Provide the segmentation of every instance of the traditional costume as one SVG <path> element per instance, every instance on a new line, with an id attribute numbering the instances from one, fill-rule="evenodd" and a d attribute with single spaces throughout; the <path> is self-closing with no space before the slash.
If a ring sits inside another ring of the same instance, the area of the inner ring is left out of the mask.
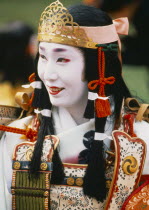
<path id="1" fill-rule="evenodd" d="M 45 9 L 41 16 L 39 25 L 38 40 L 41 42 L 51 42 L 86 48 L 97 49 L 98 57 L 98 69 L 94 76 L 88 79 L 88 101 L 84 116 L 90 120 L 78 126 L 68 111 L 63 107 L 55 107 L 50 103 L 48 104 L 41 100 L 42 94 L 43 84 L 39 81 L 31 79 L 31 86 L 35 88 L 33 96 L 31 100 L 33 106 L 39 108 L 35 110 L 36 115 L 31 116 L 15 121 L 8 126 L 0 126 L 0 129 L 6 131 L 3 136 L 0 143 L 1 156 L 0 163 L 1 168 L 0 173 L 2 190 L 0 190 L 2 200 L 1 204 L 3 209 L 60 209 L 104 209 L 108 210 L 113 209 L 131 209 L 135 206 L 148 207 L 148 181 L 138 188 L 142 173 L 147 176 L 142 176 L 142 183 L 144 178 L 147 181 L 149 172 L 148 167 L 149 161 L 147 148 L 149 143 L 149 133 L 148 117 L 148 105 L 140 106 L 135 99 L 127 100 L 125 106 L 121 102 L 121 119 L 115 119 L 114 112 L 116 104 L 114 98 L 106 95 L 105 86 L 115 84 L 117 78 L 113 76 L 106 77 L 106 62 L 105 51 L 111 52 L 120 50 L 120 44 L 118 33 L 126 34 L 128 29 L 128 23 L 126 18 L 118 19 L 110 25 L 95 27 L 88 27 L 80 26 L 74 21 L 72 16 L 64 6 L 57 0 Z M 65 157 L 64 150 L 70 158 L 73 157 L 73 152 L 80 151 L 77 160 L 77 164 L 63 163 L 64 175 L 60 181 L 57 180 L 61 166 L 56 158 L 56 150 L 61 157 Z M 52 136 L 50 131 L 46 130 L 46 122 L 51 123 L 53 119 L 55 131 Z M 33 174 L 37 159 L 34 157 L 41 158 L 37 164 L 38 173 Z M 41 151 L 41 157 L 36 154 L 36 150 Z M 40 134 L 44 136 L 42 144 Z M 144 190 L 146 199 L 142 199 Z M 119 42 L 119 47 L 115 42 L 117 41 Z"/>

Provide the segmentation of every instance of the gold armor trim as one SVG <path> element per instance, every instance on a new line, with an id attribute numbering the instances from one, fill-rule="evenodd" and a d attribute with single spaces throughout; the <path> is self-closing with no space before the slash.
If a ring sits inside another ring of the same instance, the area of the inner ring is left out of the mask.
<path id="1" fill-rule="evenodd" d="M 21 165 L 20 162 L 15 162 L 13 166 L 13 168 L 17 170 L 20 169 Z"/>
<path id="2" fill-rule="evenodd" d="M 105 208 L 103 209 L 107 210 L 113 208 L 113 206 L 117 206 L 120 210 L 123 204 L 123 203 L 138 185 L 139 183 L 143 168 L 146 155 L 146 146 L 145 142 L 141 139 L 137 137 L 133 137 L 133 138 L 123 131 L 115 130 L 111 133 L 114 141 L 115 149 L 115 160 L 113 177 L 108 195 L 106 202 Z M 132 173 L 132 176 L 128 176 L 123 170 L 124 164 L 124 160 L 126 160 L 131 156 L 131 160 L 135 155 L 136 162 L 138 165 L 138 167 L 136 167 L 136 173 Z M 125 190 L 125 194 L 123 196 L 123 200 L 120 199 L 121 197 L 121 184 Z M 126 185 L 128 185 L 128 180 L 130 184 L 131 182 L 131 187 Z M 125 147 L 127 142 L 127 148 L 124 149 L 124 145 Z M 131 146 L 135 143 L 135 146 L 132 148 Z M 140 148 L 140 152 L 138 154 L 138 148 Z M 131 147 L 131 150 L 128 151 L 128 147 L 129 148 Z M 116 203 L 119 198 L 119 203 L 120 204 Z M 126 149 L 127 151 L 127 156 L 126 153 Z M 131 155 L 133 153 L 134 156 Z"/>
<path id="3" fill-rule="evenodd" d="M 77 178 L 76 181 L 76 185 L 78 186 L 82 186 L 83 184 L 83 178 Z"/>
<path id="4" fill-rule="evenodd" d="M 67 184 L 70 185 L 74 185 L 75 182 L 74 178 L 70 177 L 67 179 Z"/>
<path id="5" fill-rule="evenodd" d="M 48 167 L 47 163 L 41 163 L 40 168 L 42 170 L 46 170 Z"/>
<path id="6" fill-rule="evenodd" d="M 138 163 L 135 157 L 131 156 L 127 156 L 127 158 L 126 156 L 123 162 L 122 167 L 122 168 L 125 174 L 130 175 L 134 174 L 138 169 Z"/>

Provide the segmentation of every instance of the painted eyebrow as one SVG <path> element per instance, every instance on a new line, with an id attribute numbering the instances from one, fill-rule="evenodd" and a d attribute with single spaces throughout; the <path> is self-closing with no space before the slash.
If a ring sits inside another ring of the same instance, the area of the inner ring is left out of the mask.
<path id="1" fill-rule="evenodd" d="M 68 51 L 66 49 L 62 48 L 56 48 L 52 51 L 57 52 L 63 52 Z"/>
<path id="2" fill-rule="evenodd" d="M 39 49 L 43 51 L 45 51 L 45 48 L 41 46 L 39 46 Z"/>
<path id="3" fill-rule="evenodd" d="M 68 51 L 66 49 L 62 48 L 56 48 L 52 51 L 55 52 L 63 52 Z M 45 51 L 45 48 L 41 46 L 38 48 L 43 51 Z"/>

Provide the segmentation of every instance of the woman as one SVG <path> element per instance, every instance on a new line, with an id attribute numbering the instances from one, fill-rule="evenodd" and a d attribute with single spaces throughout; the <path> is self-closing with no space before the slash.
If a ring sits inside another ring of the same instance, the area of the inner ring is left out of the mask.
<path id="1" fill-rule="evenodd" d="M 3 182 L 4 186 L 2 195 L 7 194 L 7 202 L 4 198 L 4 205 L 11 209 L 11 195 L 8 191 L 12 185 L 12 205 L 13 209 L 38 209 L 103 209 L 108 190 L 106 184 L 112 179 L 113 167 L 113 161 L 105 163 L 105 152 L 110 150 L 110 142 L 112 138 L 111 134 L 113 129 L 121 126 L 119 121 L 123 99 L 131 96 L 125 84 L 121 75 L 121 68 L 120 57 L 118 51 L 118 36 L 111 19 L 103 12 L 95 8 L 81 5 L 72 7 L 68 11 L 58 0 L 46 8 L 41 17 L 39 25 L 38 40 L 40 41 L 39 48 L 39 53 L 37 56 L 37 63 L 38 75 L 36 72 L 36 80 L 30 84 L 35 88 L 32 106 L 38 108 L 35 111 L 39 117 L 28 117 L 10 124 L 11 128 L 9 131 L 13 131 L 12 127 L 23 128 L 29 127 L 34 130 L 26 129 L 26 140 L 29 139 L 34 143 L 21 140 L 19 134 L 11 134 L 11 143 L 10 140 L 10 133 L 6 133 L 1 142 L 1 147 L 6 149 L 1 151 L 2 157 L 5 155 L 5 163 L 3 163 L 2 168 L 7 164 L 8 172 L 2 171 Z M 143 130 L 148 128 L 147 122 L 141 122 L 141 130 L 137 122 L 134 126 L 136 134 L 141 137 Z M 134 184 L 119 204 L 115 204 L 117 209 L 120 209 L 123 202 L 133 190 Z M 13 175 L 11 169 L 11 159 L 12 149 L 14 149 L 13 158 Z M 100 36 L 96 36 L 97 32 L 91 33 L 96 29 L 100 31 Z M 147 140 L 148 134 L 143 133 L 145 142 Z M 141 140 L 141 148 L 142 153 L 144 147 Z M 34 137 L 37 135 L 36 130 L 38 131 L 37 142 Z M 62 166 L 62 162 L 67 163 Z M 11 186 L 11 176 L 13 177 Z M 29 170 L 30 178 L 28 175 Z"/>

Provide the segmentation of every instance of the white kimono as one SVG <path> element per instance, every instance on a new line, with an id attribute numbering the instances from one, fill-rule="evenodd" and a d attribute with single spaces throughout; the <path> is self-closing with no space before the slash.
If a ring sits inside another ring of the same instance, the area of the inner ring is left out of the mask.
<path id="1" fill-rule="evenodd" d="M 85 147 L 82 140 L 85 133 L 91 130 L 94 130 L 94 119 L 80 125 L 77 125 L 68 112 L 63 108 L 58 109 L 54 109 L 54 121 L 55 125 L 56 133 L 60 140 L 59 151 L 61 159 L 65 159 L 65 155 L 66 153 L 73 156 L 77 151 L 82 151 Z M 0 210 L 12 210 L 11 203 L 11 198 L 12 200 L 11 191 L 12 169 L 12 156 L 14 148 L 17 144 L 23 141 L 20 134 L 11 133 L 7 132 L 3 136 L 0 142 Z M 144 121 L 140 122 L 134 122 L 134 130 L 138 137 L 142 139 L 146 142 L 147 146 L 147 155 L 143 172 L 143 174 L 149 174 L 149 135 L 149 124 Z M 27 125 L 31 122 L 33 116 L 29 116 L 20 120 L 15 121 L 9 126 L 25 129 Z M 113 125 L 112 121 L 108 117 L 106 125 L 106 128 L 105 128 L 107 136 L 111 136 L 111 133 L 113 129 Z M 104 140 L 104 142 L 108 148 L 110 144 L 110 139 L 108 138 Z"/>

